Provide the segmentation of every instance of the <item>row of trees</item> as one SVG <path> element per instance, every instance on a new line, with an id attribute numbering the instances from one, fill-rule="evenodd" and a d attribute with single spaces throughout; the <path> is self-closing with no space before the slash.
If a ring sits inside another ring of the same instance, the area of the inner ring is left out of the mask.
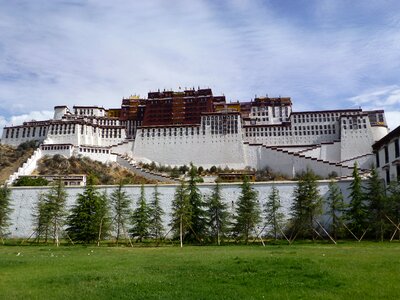
<path id="1" fill-rule="evenodd" d="M 100 193 L 93 184 L 93 179 L 89 177 L 84 192 L 78 195 L 75 206 L 74 205 L 68 213 L 65 208 L 67 196 L 63 185 L 60 181 L 50 189 L 48 193 L 40 195 L 36 210 L 33 215 L 35 222 L 35 236 L 37 241 L 45 239 L 46 243 L 51 237 L 58 246 L 61 235 L 73 242 L 92 243 L 113 236 L 118 245 L 122 237 L 131 243 L 131 239 L 135 239 L 139 242 L 151 238 L 159 242 L 171 233 L 174 238 L 179 238 L 182 247 L 183 242 L 202 243 L 214 241 L 220 245 L 222 239 L 230 233 L 236 238 L 244 237 L 247 243 L 252 232 L 261 219 L 257 193 L 251 186 L 247 179 L 243 182 L 240 196 L 237 205 L 236 213 L 232 215 L 222 197 L 220 187 L 217 183 L 210 197 L 203 197 L 198 188 L 197 183 L 201 181 L 196 167 L 191 164 L 188 182 L 182 181 L 177 188 L 171 206 L 171 220 L 166 229 L 163 224 L 164 212 L 160 204 L 160 194 L 156 186 L 150 202 L 147 202 L 143 184 L 135 208 L 131 210 L 131 199 L 124 190 L 122 183 L 113 191 L 109 197 L 104 193 Z"/>
<path id="2" fill-rule="evenodd" d="M 386 189 L 383 180 L 379 177 L 375 167 L 371 171 L 364 185 L 356 163 L 352 175 L 353 179 L 349 188 L 349 197 L 345 200 L 342 192 L 335 181 L 330 181 L 328 194 L 324 204 L 317 188 L 316 176 L 309 170 L 300 176 L 297 187 L 294 192 L 294 200 L 291 209 L 289 221 L 286 225 L 291 235 L 314 239 L 318 236 L 327 236 L 333 241 L 339 238 L 354 238 L 360 242 L 364 237 L 383 241 L 385 237 L 393 239 L 398 232 L 400 237 L 400 185 L 398 181 L 394 181 Z M 326 227 L 321 224 L 323 214 L 325 218 Z"/>
<path id="3" fill-rule="evenodd" d="M 290 243 L 297 238 L 329 238 L 334 242 L 340 238 L 354 238 L 359 241 L 365 237 L 382 240 L 386 237 L 393 239 L 398 232 L 400 237 L 400 186 L 398 182 L 394 182 L 386 189 L 374 168 L 364 186 L 355 164 L 352 181 L 349 188 L 349 199 L 345 199 L 337 183 L 333 181 L 329 184 L 329 190 L 325 202 L 319 193 L 316 174 L 309 170 L 300 175 L 297 185 L 293 193 L 293 201 L 287 216 L 283 213 L 278 189 L 274 185 L 262 208 L 259 203 L 258 194 L 246 178 L 242 183 L 239 197 L 234 206 L 228 207 L 222 196 L 220 184 L 216 184 L 211 194 L 206 197 L 202 195 L 197 185 L 201 181 L 197 168 L 191 165 L 188 174 L 188 180 L 183 182 L 176 188 L 171 207 L 170 223 L 164 228 L 164 212 L 160 204 L 160 194 L 156 186 L 149 202 L 147 201 L 143 185 L 134 209 L 132 209 L 132 201 L 121 184 L 109 195 L 98 192 L 93 183 L 93 179 L 89 177 L 84 192 L 78 195 L 76 203 L 69 212 L 65 209 L 67 194 L 61 182 L 55 185 L 46 193 L 41 195 L 34 213 L 35 227 L 35 236 L 38 241 L 52 239 L 57 245 L 61 236 L 73 242 L 92 243 L 107 238 L 114 237 L 117 244 L 123 239 L 130 242 L 132 238 L 140 242 L 146 239 L 153 239 L 159 242 L 168 235 L 180 241 L 181 247 L 184 242 L 197 243 L 220 243 L 225 239 L 244 240 L 247 244 L 251 238 L 271 237 L 276 239 L 284 238 Z M 10 190 L 5 186 L 0 193 L 0 235 L 4 236 L 8 223 Z"/>

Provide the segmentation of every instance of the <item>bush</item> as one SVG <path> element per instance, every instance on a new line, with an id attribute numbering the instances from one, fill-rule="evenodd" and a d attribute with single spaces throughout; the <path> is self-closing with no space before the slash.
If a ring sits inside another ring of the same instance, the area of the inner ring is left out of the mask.
<path id="1" fill-rule="evenodd" d="M 14 186 L 47 186 L 49 182 L 45 179 L 40 177 L 39 178 L 25 177 L 21 177 L 17 179 L 17 180 L 14 184 Z"/>

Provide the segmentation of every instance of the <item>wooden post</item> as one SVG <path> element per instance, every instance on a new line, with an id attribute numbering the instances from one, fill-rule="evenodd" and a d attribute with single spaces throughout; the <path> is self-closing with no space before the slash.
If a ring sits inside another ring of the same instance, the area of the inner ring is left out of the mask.
<path id="1" fill-rule="evenodd" d="M 346 229 L 350 232 L 357 241 L 360 242 L 360 241 L 356 235 L 347 227 L 345 223 L 342 223 Z"/>
<path id="2" fill-rule="evenodd" d="M 321 224 L 317 221 L 316 222 L 328 236 L 334 244 L 338 244 L 336 242 L 329 234 Z"/>

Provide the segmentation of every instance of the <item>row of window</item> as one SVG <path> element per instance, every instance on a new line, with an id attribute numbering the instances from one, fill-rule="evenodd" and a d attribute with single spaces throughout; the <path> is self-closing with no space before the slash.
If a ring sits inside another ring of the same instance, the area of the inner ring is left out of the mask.
<path id="1" fill-rule="evenodd" d="M 11 128 L 5 129 L 5 138 L 19 138 L 19 136 L 20 132 L 21 132 L 22 138 L 37 137 L 41 137 L 46 135 L 46 127 L 42 126 L 38 127 L 23 127 L 21 131 L 20 128 Z"/>
<path id="2" fill-rule="evenodd" d="M 119 120 L 109 119 L 98 119 L 97 122 L 97 124 L 102 125 L 117 126 L 121 125 L 119 123 Z"/>
<path id="3" fill-rule="evenodd" d="M 245 135 L 247 137 L 254 137 L 265 136 L 269 137 L 274 136 L 308 136 L 329 135 L 336 134 L 336 130 L 334 129 L 332 130 L 325 130 L 315 131 L 311 130 L 297 131 L 294 132 L 290 131 L 274 131 L 272 132 L 268 131 L 262 132 L 264 131 L 256 132 L 246 132 Z"/>
<path id="4" fill-rule="evenodd" d="M 95 115 L 94 112 L 95 109 L 79 109 L 75 109 L 75 115 L 85 115 L 90 116 L 88 115 L 92 116 Z M 100 111 L 100 109 L 96 109 L 98 111 Z"/>
<path id="5" fill-rule="evenodd" d="M 41 149 L 44 150 L 67 150 L 73 147 L 71 146 L 73 145 L 53 145 L 49 146 L 42 146 Z"/>
<path id="6" fill-rule="evenodd" d="M 359 124 L 363 123 L 366 124 L 366 119 L 364 118 L 361 119 L 359 118 L 354 117 L 352 118 L 347 119 L 349 120 L 343 119 L 343 124 L 347 124 L 347 120 L 350 125 L 353 124 Z"/>
<path id="7" fill-rule="evenodd" d="M 362 125 L 352 124 L 354 125 L 349 125 L 347 128 L 347 125 L 344 125 L 343 128 L 345 130 L 348 128 L 354 130 L 360 129 L 364 128 L 365 129 L 367 128 L 366 124 Z"/>
<path id="8" fill-rule="evenodd" d="M 400 156 L 400 141 L 399 139 L 395 139 L 393 143 L 394 145 L 394 149 L 395 157 L 393 158 L 399 158 Z M 389 163 L 389 145 L 384 146 L 383 150 L 384 154 L 384 163 L 387 164 Z M 376 166 L 379 167 L 380 167 L 380 158 L 379 153 L 381 152 L 377 151 L 375 155 L 376 155 Z"/>
<path id="9" fill-rule="evenodd" d="M 390 167 L 388 167 L 385 171 L 386 183 L 389 184 L 390 184 L 392 177 L 391 179 L 390 172 Z M 395 177 L 399 182 L 400 180 L 400 165 L 396 165 L 396 177 Z"/>
<path id="10" fill-rule="evenodd" d="M 279 132 L 284 131 L 282 132 L 301 131 L 306 131 L 304 130 L 311 131 L 309 130 L 314 131 L 331 130 L 335 130 L 335 126 L 330 124 L 326 125 L 320 125 L 294 126 L 293 129 L 290 127 L 273 126 L 263 127 L 249 127 L 245 128 L 246 132 Z"/>
<path id="11" fill-rule="evenodd" d="M 269 114 L 269 108 L 271 108 L 272 116 L 274 117 L 277 115 L 281 117 L 284 116 L 288 116 L 289 114 L 289 110 L 287 106 L 285 106 L 283 111 L 282 108 L 283 107 L 252 107 L 252 112 L 250 115 L 250 117 L 257 116 L 268 116 Z"/>
<path id="12" fill-rule="evenodd" d="M 186 128 L 180 127 L 178 128 L 176 127 L 172 128 L 162 128 L 142 129 L 141 132 L 141 136 L 152 137 L 159 136 L 157 137 L 164 136 L 176 136 L 191 135 L 200 134 L 200 128 L 198 127 L 184 127 Z"/>
<path id="13" fill-rule="evenodd" d="M 119 129 L 104 128 L 102 129 L 101 130 L 101 134 L 102 138 L 121 138 L 122 135 L 120 127 Z"/>
<path id="14" fill-rule="evenodd" d="M 109 154 L 110 152 L 110 150 L 108 149 L 99 149 L 95 148 L 97 149 L 89 148 L 79 148 L 79 152 L 88 153 L 98 153 Z"/>

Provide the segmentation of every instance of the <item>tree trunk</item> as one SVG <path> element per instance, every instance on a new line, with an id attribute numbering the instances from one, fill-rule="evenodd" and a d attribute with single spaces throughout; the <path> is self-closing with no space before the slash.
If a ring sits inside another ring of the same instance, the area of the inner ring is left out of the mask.
<path id="1" fill-rule="evenodd" d="M 59 232 L 57 219 L 56 218 L 55 224 L 54 235 L 57 248 L 58 246 L 59 248 L 59 234 L 58 234 Z"/>
<path id="2" fill-rule="evenodd" d="M 183 229 L 182 218 L 182 214 L 180 217 L 180 246 L 182 249 L 183 245 Z"/>
<path id="3" fill-rule="evenodd" d="M 118 246 L 119 242 L 120 227 L 120 223 L 117 221 L 118 222 L 117 227 L 117 231 L 116 242 L 116 246 Z"/>

